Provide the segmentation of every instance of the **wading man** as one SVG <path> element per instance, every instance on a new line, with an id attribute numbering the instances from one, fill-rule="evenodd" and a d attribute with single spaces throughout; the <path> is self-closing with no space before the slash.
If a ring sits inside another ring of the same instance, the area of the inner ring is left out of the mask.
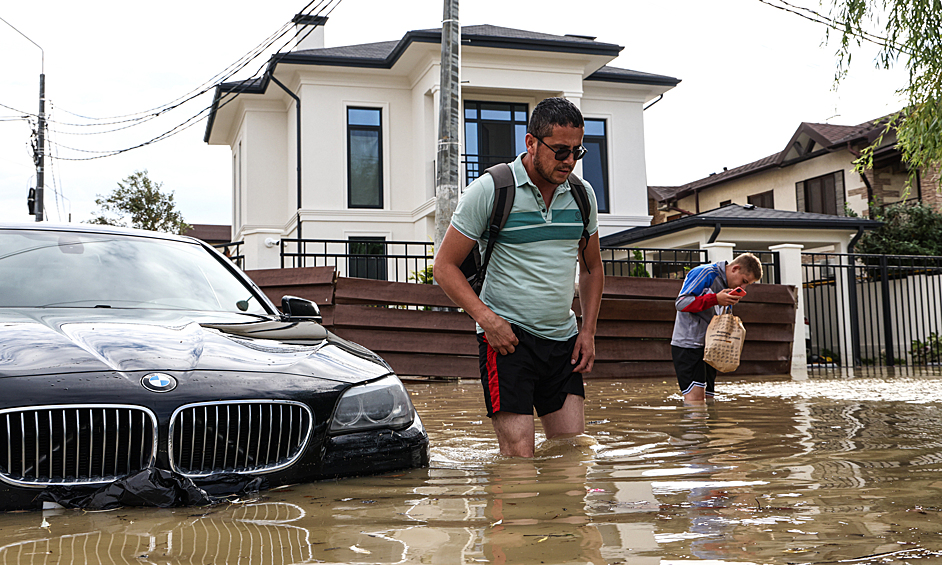
<path id="1" fill-rule="evenodd" d="M 584 121 L 580 111 L 566 98 L 548 98 L 538 104 L 531 115 L 525 140 L 527 150 L 512 163 L 514 200 L 506 225 L 496 238 L 479 298 L 471 288 L 459 266 L 476 244 L 484 255 L 484 237 L 494 204 L 495 182 L 488 173 L 469 184 L 456 209 L 433 265 L 435 278 L 447 295 L 476 321 L 485 404 L 503 455 L 533 457 L 535 446 L 534 407 L 548 440 L 584 433 L 584 389 L 582 375 L 591 371 L 595 358 L 595 333 L 604 280 L 599 243 L 596 199 L 592 187 L 583 181 L 590 205 L 588 224 L 584 224 L 568 178 L 583 155 Z M 583 323 L 579 329 L 572 306 L 577 264 L 579 268 L 579 294 Z"/>

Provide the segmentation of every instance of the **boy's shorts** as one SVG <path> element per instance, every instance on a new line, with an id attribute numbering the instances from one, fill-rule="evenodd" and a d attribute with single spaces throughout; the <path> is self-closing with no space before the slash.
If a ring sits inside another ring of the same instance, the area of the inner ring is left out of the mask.
<path id="1" fill-rule="evenodd" d="M 672 346 L 671 351 L 676 374 L 681 392 L 685 395 L 695 387 L 705 388 L 705 396 L 710 397 L 714 396 L 714 386 L 717 372 L 715 368 L 704 362 L 704 348 L 695 349 Z"/>
<path id="2" fill-rule="evenodd" d="M 519 341 L 513 353 L 502 356 L 488 344 L 484 333 L 478 333 L 480 371 L 488 417 L 497 412 L 504 412 L 533 415 L 534 406 L 539 417 L 561 409 L 568 394 L 575 394 L 585 398 L 584 386 L 581 373 L 573 372 L 572 355 L 577 335 L 565 341 L 550 340 L 535 336 L 512 324 L 512 328 Z"/>

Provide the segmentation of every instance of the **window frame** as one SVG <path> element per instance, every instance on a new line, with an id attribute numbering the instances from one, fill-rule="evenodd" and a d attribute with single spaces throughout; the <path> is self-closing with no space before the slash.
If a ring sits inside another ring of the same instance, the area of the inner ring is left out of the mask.
<path id="1" fill-rule="evenodd" d="M 384 178 L 383 108 L 370 106 L 350 105 L 345 107 L 346 141 L 347 175 L 347 209 L 383 209 L 385 205 L 384 190 L 385 192 Z M 374 132 L 377 138 L 377 172 L 378 186 L 376 187 L 378 200 L 378 205 L 362 205 L 353 203 L 353 159 L 351 154 L 352 146 L 352 133 L 357 131 Z M 354 124 L 350 123 L 350 110 L 364 110 L 376 112 L 379 119 L 379 124 L 374 126 Z"/>
<path id="2" fill-rule="evenodd" d="M 796 183 L 797 211 L 837 216 L 845 216 L 844 206 L 847 201 L 844 174 L 844 169 L 802 180 Z M 826 195 L 825 184 L 828 178 L 832 179 L 832 185 L 829 190 L 833 197 L 834 209 L 833 213 L 826 209 L 828 204 Z M 819 197 L 812 200 L 810 191 L 809 184 L 817 181 L 823 189 L 814 192 Z M 808 202 L 821 200 L 823 196 L 822 211 L 811 211 Z"/>
<path id="3" fill-rule="evenodd" d="M 463 172 L 465 179 L 465 186 L 470 183 L 484 173 L 487 166 L 515 159 L 520 152 L 526 151 L 525 137 L 530 114 L 530 105 L 524 102 L 467 99 L 462 101 L 462 135 L 464 139 L 464 153 L 462 157 Z M 488 123 L 503 124 L 509 124 L 512 137 L 511 141 L 514 148 L 514 155 L 500 155 L 482 154 L 480 146 L 482 135 L 482 130 Z M 485 105 L 506 106 L 510 114 L 510 120 L 505 120 L 482 118 L 482 111 L 486 110 Z M 475 129 L 475 152 L 471 153 L 470 140 L 467 131 L 472 124 Z M 518 139 L 518 128 L 522 128 L 522 137 Z M 517 114 L 522 112 L 524 119 L 518 119 Z M 474 112 L 474 117 L 468 118 L 469 112 Z"/>
<path id="4" fill-rule="evenodd" d="M 596 135 L 584 134 L 582 145 L 586 146 L 587 141 L 590 141 L 599 147 L 600 171 L 602 178 L 602 186 L 599 187 L 589 179 L 589 181 L 596 193 L 596 199 L 598 203 L 598 214 L 611 213 L 608 150 L 608 142 L 609 120 L 605 118 L 584 117 L 584 122 L 601 122 L 603 129 L 603 135 Z M 583 158 L 583 169 L 582 167 L 583 178 L 586 178 L 585 172 L 586 172 L 585 162 Z M 598 198 L 601 191 L 603 198 Z"/>
<path id="5" fill-rule="evenodd" d="M 769 209 L 774 209 L 774 189 L 747 196 L 747 202 L 750 204 L 760 208 Z M 770 202 L 772 206 L 762 206 L 753 201 L 753 199 L 761 200 L 765 200 L 767 197 Z"/>

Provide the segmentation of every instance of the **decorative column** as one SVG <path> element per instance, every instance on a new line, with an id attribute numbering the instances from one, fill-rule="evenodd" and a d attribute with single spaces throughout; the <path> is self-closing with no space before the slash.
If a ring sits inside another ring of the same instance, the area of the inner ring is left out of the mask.
<path id="1" fill-rule="evenodd" d="M 783 244 L 769 247 L 769 251 L 778 252 L 781 272 L 781 284 L 794 286 L 796 290 L 797 306 L 796 310 L 792 350 L 791 375 L 794 380 L 804 380 L 808 378 L 804 320 L 805 316 L 802 293 L 803 283 L 803 271 L 801 261 L 801 252 L 804 246 L 795 244 Z"/>
<path id="2" fill-rule="evenodd" d="M 719 242 L 703 244 L 700 248 L 708 250 L 708 260 L 712 263 L 722 261 L 731 262 L 733 259 L 733 250 L 735 246 L 735 243 Z"/>

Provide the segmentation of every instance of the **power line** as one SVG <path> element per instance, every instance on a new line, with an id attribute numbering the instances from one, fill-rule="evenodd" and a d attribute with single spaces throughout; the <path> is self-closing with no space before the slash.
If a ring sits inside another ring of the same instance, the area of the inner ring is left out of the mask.
<path id="1" fill-rule="evenodd" d="M 213 106 L 211 105 L 203 108 L 194 115 L 170 129 L 148 140 L 130 147 L 114 150 L 90 150 L 67 146 L 60 143 L 55 144 L 57 148 L 61 148 L 82 153 L 98 153 L 98 155 L 87 157 L 62 157 L 57 154 L 54 158 L 58 160 L 71 161 L 83 161 L 103 158 L 117 155 L 156 143 L 173 136 L 195 125 L 207 117 Z M 302 27 L 272 55 L 268 62 L 262 64 L 256 72 L 249 78 L 242 81 L 236 92 L 228 91 L 217 105 L 217 110 L 223 107 L 248 88 L 252 82 L 257 79 L 260 72 L 268 65 L 275 56 L 283 52 L 283 49 L 296 40 L 304 28 Z M 328 15 L 339 5 L 342 0 L 321 0 L 317 7 L 333 4 L 325 15 Z M 258 53 L 244 62 L 239 69 L 229 74 L 227 78 L 231 76 L 246 66 L 253 60 L 258 57 Z M 185 101 L 164 109 L 161 114 L 178 107 L 197 96 L 191 96 Z M 308 35 L 314 31 L 314 27 L 309 27 L 298 42 L 303 41 Z M 269 46 L 287 34 L 286 30 L 277 34 L 275 41 L 268 44 Z M 312 0 L 305 9 L 316 1 Z M 323 15 L 323 8 L 318 15 Z M 209 90 L 202 90 L 201 94 Z"/>
<path id="2" fill-rule="evenodd" d="M 172 101 L 147 110 L 129 114 L 102 118 L 87 116 L 72 112 L 66 109 L 60 108 L 62 112 L 84 119 L 103 122 L 120 123 L 133 120 L 137 116 L 145 117 L 157 116 L 213 89 L 216 84 L 229 78 L 242 69 L 290 31 L 292 22 L 288 21 L 254 48 L 234 62 L 194 89 Z M 312 11 L 316 10 L 325 4 L 329 4 L 335 0 L 320 0 L 317 7 L 313 8 Z M 77 126 L 77 127 L 98 125 L 96 124 L 61 123 L 61 125 Z M 304 13 L 316 0 L 311 0 L 299 13 Z"/>
<path id="3" fill-rule="evenodd" d="M 289 21 L 248 53 L 197 88 L 169 103 L 141 112 L 107 118 L 94 118 L 74 113 L 60 107 L 59 111 L 87 119 L 93 120 L 98 123 L 75 123 L 55 121 L 58 126 L 79 127 L 105 127 L 114 125 L 125 124 L 111 129 L 101 131 L 79 132 L 57 129 L 61 135 L 92 135 L 112 133 L 143 124 L 159 117 L 193 100 L 214 89 L 217 84 L 230 78 L 243 69 L 260 55 L 290 32 L 291 22 Z M 339 0 L 320 0 L 314 10 L 321 9 L 335 1 L 339 4 Z M 302 9 L 301 13 L 308 9 L 316 0 L 312 0 Z M 281 51 L 292 40 L 290 40 L 277 49 L 276 53 Z"/>

